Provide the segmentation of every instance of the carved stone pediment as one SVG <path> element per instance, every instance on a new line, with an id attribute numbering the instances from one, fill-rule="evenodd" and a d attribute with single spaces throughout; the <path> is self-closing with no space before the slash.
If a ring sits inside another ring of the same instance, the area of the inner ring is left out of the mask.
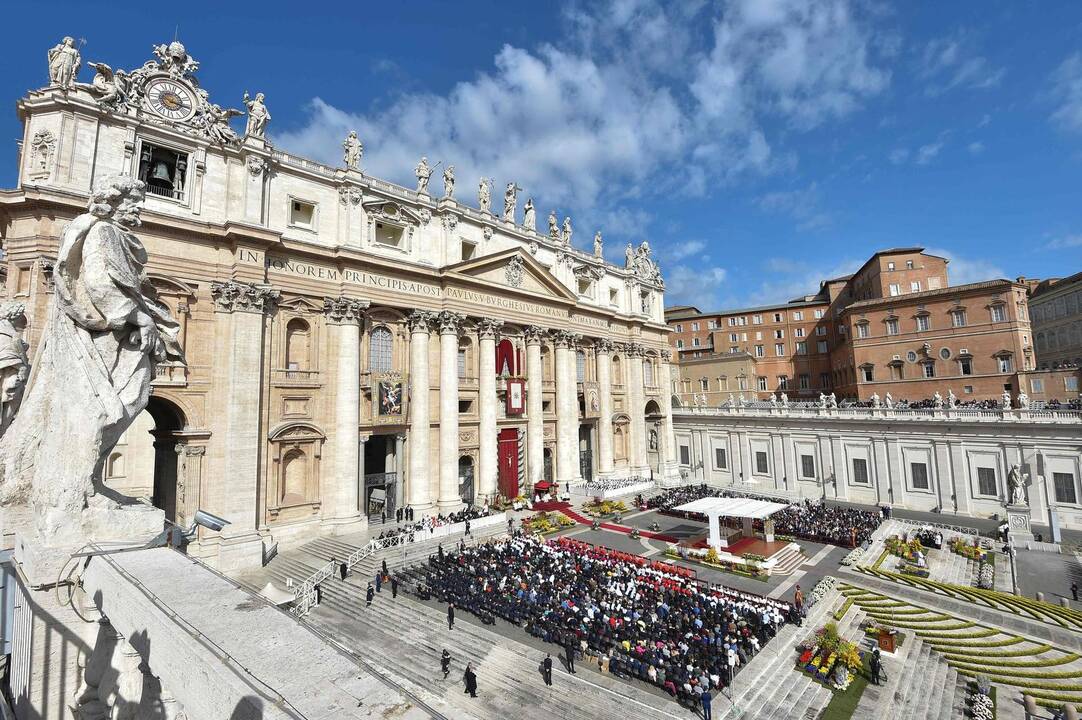
<path id="1" fill-rule="evenodd" d="M 452 277 L 456 275 L 481 280 L 494 285 L 501 285 L 528 292 L 537 297 L 572 301 L 576 301 L 576 296 L 531 255 L 516 248 L 465 261 L 448 267 L 446 272 Z"/>
<path id="2" fill-rule="evenodd" d="M 402 226 L 416 226 L 428 223 L 422 219 L 421 214 L 396 202 L 383 200 L 369 200 L 362 203 L 362 208 L 371 218 L 381 221 Z"/>

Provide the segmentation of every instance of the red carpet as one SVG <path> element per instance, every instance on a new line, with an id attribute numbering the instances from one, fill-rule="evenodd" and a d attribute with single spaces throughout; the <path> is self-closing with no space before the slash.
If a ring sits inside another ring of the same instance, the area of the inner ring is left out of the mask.
<path id="1" fill-rule="evenodd" d="M 570 504 L 566 503 L 561 503 L 562 507 L 552 509 L 557 510 L 566 516 L 579 523 L 584 525 L 591 526 L 594 520 L 580 514 L 571 508 Z M 640 536 L 648 538 L 676 544 L 680 541 L 672 536 L 661 533 L 656 533 L 645 530 L 639 530 Z M 602 522 L 600 527 L 607 530 L 618 532 L 625 534 L 630 534 L 632 528 L 625 526 L 606 522 Z"/>

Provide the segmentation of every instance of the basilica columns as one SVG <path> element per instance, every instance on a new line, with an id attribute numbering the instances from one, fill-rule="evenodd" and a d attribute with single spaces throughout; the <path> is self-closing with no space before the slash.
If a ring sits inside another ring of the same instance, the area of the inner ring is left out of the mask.
<path id="1" fill-rule="evenodd" d="M 530 326 L 525 329 L 526 347 L 527 395 L 527 455 L 528 481 L 532 487 L 543 479 L 544 454 L 543 372 L 542 365 L 541 346 L 547 331 L 540 327 Z"/>
<path id="2" fill-rule="evenodd" d="M 439 486 L 438 503 L 439 512 L 453 512 L 458 510 L 462 504 L 459 489 L 458 463 L 459 457 L 459 422 L 458 363 L 459 331 L 464 315 L 444 310 L 438 317 L 440 340 Z"/>
<path id="3" fill-rule="evenodd" d="M 221 469 L 228 482 L 217 485 L 218 492 L 214 497 L 213 510 L 231 522 L 220 533 L 218 568 L 226 570 L 258 566 L 262 563 L 262 540 L 257 531 L 257 515 L 259 511 L 260 461 L 264 441 L 261 409 L 263 366 L 265 311 L 272 307 L 280 292 L 267 286 L 230 281 L 211 285 L 219 327 L 224 330 L 216 350 L 219 356 L 214 365 L 218 372 L 217 383 L 224 391 L 221 397 L 224 431 L 221 447 Z"/>
<path id="4" fill-rule="evenodd" d="M 324 310 L 328 317 L 328 327 L 331 344 L 336 350 L 336 365 L 334 406 L 333 465 L 332 483 L 324 511 L 326 521 L 335 525 L 355 523 L 363 517 L 359 503 L 361 478 L 359 474 L 360 460 L 359 427 L 360 421 L 360 341 L 359 320 L 368 303 L 356 299 L 340 297 L 325 299 Z"/>
<path id="5" fill-rule="evenodd" d="M 600 396 L 599 400 L 598 443 L 599 456 L 598 469 L 599 475 L 603 477 L 613 472 L 614 468 L 613 445 L 613 428 L 612 424 L 613 406 L 611 379 L 611 354 L 613 345 L 611 341 L 601 339 L 596 344 L 596 361 L 597 379 Z"/>
<path id="6" fill-rule="evenodd" d="M 429 343 L 431 326 L 435 319 L 434 313 L 418 310 L 410 314 L 409 321 L 411 337 L 410 346 L 410 404 L 409 469 L 407 502 L 415 511 L 422 512 L 432 507 L 430 463 L 430 435 L 431 423 L 429 403 L 430 395 L 429 366 Z"/>
<path id="7" fill-rule="evenodd" d="M 627 347 L 629 368 L 627 388 L 628 406 L 628 413 L 630 417 L 630 446 L 629 463 L 632 473 L 643 473 L 648 471 L 648 463 L 645 418 L 645 403 L 643 363 L 644 347 L 636 343 L 629 343 Z"/>
<path id="8" fill-rule="evenodd" d="M 495 336 L 502 325 L 501 321 L 485 318 L 478 321 L 479 349 L 479 434 L 478 491 L 479 497 L 487 501 L 495 498 L 497 491 L 497 399 L 495 353 Z"/>
<path id="9" fill-rule="evenodd" d="M 554 334 L 555 348 L 557 425 L 556 429 L 557 441 L 557 464 L 556 481 L 560 483 L 575 482 L 581 479 L 578 466 L 578 413 L 575 348 L 581 336 L 564 331 L 558 331 Z"/>

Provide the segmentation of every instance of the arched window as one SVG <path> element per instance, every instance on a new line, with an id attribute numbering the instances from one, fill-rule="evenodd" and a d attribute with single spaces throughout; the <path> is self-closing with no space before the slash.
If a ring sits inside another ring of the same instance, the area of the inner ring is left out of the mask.
<path id="1" fill-rule="evenodd" d="M 393 368 L 392 361 L 392 334 L 388 328 L 380 326 L 373 329 L 370 336 L 370 349 L 369 370 L 373 373 L 380 373 L 391 372 Z"/>
<path id="2" fill-rule="evenodd" d="M 613 355 L 611 365 L 612 369 L 611 373 L 612 377 L 612 384 L 623 385 L 623 379 L 622 364 L 619 355 Z"/>
<path id="3" fill-rule="evenodd" d="M 291 370 L 306 370 L 310 368 L 310 329 L 307 322 L 299 318 L 294 318 L 288 322 L 286 332 L 286 369 Z"/>
<path id="4" fill-rule="evenodd" d="M 114 452 L 110 456 L 108 461 L 106 477 L 109 478 L 124 477 L 124 457 L 122 453 L 118 452 Z"/>
<path id="5" fill-rule="evenodd" d="M 308 462 L 307 457 L 303 451 L 296 449 L 287 453 L 282 463 L 282 498 L 283 502 L 288 500 L 303 501 L 306 495 L 306 491 L 308 472 Z"/>
<path id="6" fill-rule="evenodd" d="M 586 378 L 586 356 L 584 351 L 579 350 L 576 354 L 576 362 L 577 382 L 585 382 Z"/>

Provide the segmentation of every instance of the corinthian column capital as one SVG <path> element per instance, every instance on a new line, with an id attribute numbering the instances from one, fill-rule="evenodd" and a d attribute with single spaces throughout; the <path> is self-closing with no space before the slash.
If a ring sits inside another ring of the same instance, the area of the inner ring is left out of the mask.
<path id="1" fill-rule="evenodd" d="M 491 318 L 482 318 L 477 324 L 478 335 L 482 338 L 495 338 L 496 335 L 503 326 L 503 321 Z"/>
<path id="2" fill-rule="evenodd" d="M 408 322 L 411 333 L 429 333 L 435 320 L 436 314 L 432 312 L 423 310 L 415 310 L 408 316 Z"/>
<path id="3" fill-rule="evenodd" d="M 463 314 L 447 311 L 443 311 L 438 315 L 437 319 L 440 335 L 457 335 L 465 318 Z"/>
<path id="4" fill-rule="evenodd" d="M 324 302 L 324 312 L 332 322 L 346 324 L 357 323 L 363 315 L 364 310 L 369 307 L 370 302 L 342 296 L 337 298 L 325 297 Z"/>
<path id="5" fill-rule="evenodd" d="M 527 345 L 541 345 L 548 334 L 547 329 L 539 326 L 528 326 L 523 330 Z"/>

